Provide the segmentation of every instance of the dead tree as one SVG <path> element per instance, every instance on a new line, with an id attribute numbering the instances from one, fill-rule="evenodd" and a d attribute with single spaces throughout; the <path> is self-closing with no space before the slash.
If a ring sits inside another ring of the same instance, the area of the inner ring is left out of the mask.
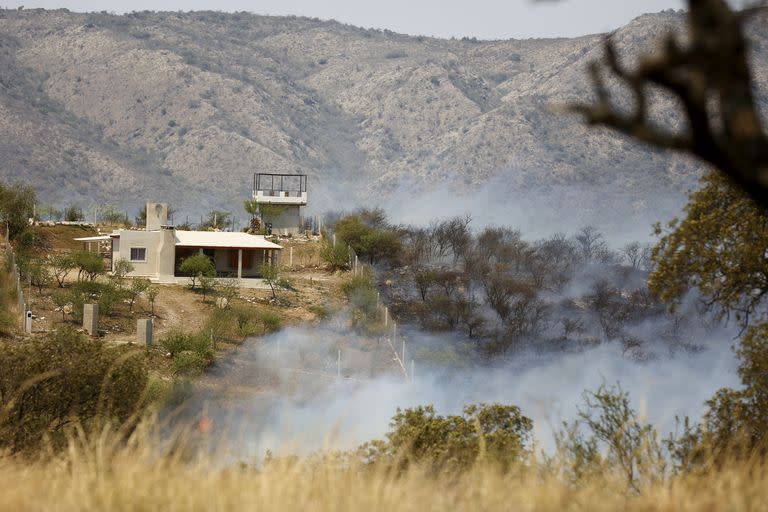
<path id="1" fill-rule="evenodd" d="M 750 15 L 765 16 L 766 2 L 762 1 L 753 7 L 739 11 L 732 11 L 725 0 L 688 0 L 688 24 L 691 41 L 684 47 L 671 32 L 657 54 L 643 56 L 634 70 L 622 66 L 611 38 L 606 38 L 604 59 L 590 65 L 590 73 L 597 99 L 594 103 L 572 105 L 570 109 L 583 115 L 588 124 L 606 126 L 653 146 L 684 152 L 697 156 L 723 172 L 764 207 L 768 207 L 768 139 L 755 103 L 747 42 L 742 28 Z M 680 100 L 688 127 L 680 132 L 667 131 L 657 126 L 648 119 L 649 86 L 657 86 L 671 93 Z M 615 107 L 604 80 L 605 72 L 611 73 L 624 82 L 632 92 L 635 101 L 634 112 L 625 113 Z"/>

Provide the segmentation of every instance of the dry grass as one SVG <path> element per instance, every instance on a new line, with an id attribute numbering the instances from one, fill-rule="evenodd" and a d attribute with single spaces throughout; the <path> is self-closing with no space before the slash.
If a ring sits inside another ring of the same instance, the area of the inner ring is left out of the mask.
<path id="1" fill-rule="evenodd" d="M 597 511 L 764 511 L 768 502 L 768 471 L 765 465 L 735 465 L 729 469 L 700 476 L 678 477 L 643 489 L 639 495 L 628 495 L 620 482 L 607 475 L 576 485 L 570 485 L 544 471 L 521 470 L 505 476 L 481 466 L 461 477 L 430 477 L 416 470 L 398 476 L 385 470 L 374 471 L 328 461 L 307 461 L 300 463 L 274 463 L 263 469 L 236 464 L 224 467 L 206 458 L 190 461 L 179 455 L 161 455 L 157 444 L 140 435 L 128 444 L 116 443 L 113 435 L 103 434 L 87 442 L 74 440 L 64 454 L 34 462 L 0 456 L 0 511 L 46 510 L 120 511 L 127 510 L 204 510 L 357 511 L 376 512 L 444 510 Z"/>

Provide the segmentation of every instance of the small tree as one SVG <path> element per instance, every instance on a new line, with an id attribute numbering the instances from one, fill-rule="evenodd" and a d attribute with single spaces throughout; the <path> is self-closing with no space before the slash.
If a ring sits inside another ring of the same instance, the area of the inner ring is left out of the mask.
<path id="1" fill-rule="evenodd" d="M 122 285 L 123 280 L 129 273 L 134 271 L 135 269 L 134 265 L 130 261 L 121 258 L 116 260 L 113 266 L 113 278 L 118 285 Z"/>
<path id="2" fill-rule="evenodd" d="M 232 301 L 239 295 L 239 284 L 237 281 L 230 279 L 222 279 L 217 281 L 215 285 L 217 293 L 226 301 L 226 308 L 230 308 Z"/>
<path id="3" fill-rule="evenodd" d="M 154 316 L 155 314 L 155 305 L 157 298 L 159 294 L 159 288 L 155 286 L 150 286 L 146 292 L 147 299 L 150 305 L 151 309 L 151 315 Z"/>
<path id="4" fill-rule="evenodd" d="M 76 205 L 70 205 L 65 209 L 64 214 L 64 220 L 70 222 L 78 222 L 83 220 L 84 218 L 81 208 Z"/>
<path id="5" fill-rule="evenodd" d="M 429 293 L 429 289 L 435 284 L 436 278 L 436 273 L 430 269 L 420 268 L 414 272 L 414 281 L 418 289 L 423 302 L 426 302 Z"/>
<path id="6" fill-rule="evenodd" d="M 618 385 L 610 388 L 603 383 L 597 391 L 584 393 L 584 407 L 578 409 L 579 423 L 585 427 L 593 436 L 592 446 L 604 445 L 607 449 L 607 462 L 613 464 L 624 474 L 628 487 L 639 491 L 641 481 L 651 479 L 664 472 L 665 462 L 662 452 L 662 446 L 653 427 L 640 419 L 630 405 L 628 394 Z"/>
<path id="7" fill-rule="evenodd" d="M 262 278 L 270 287 L 273 300 L 277 300 L 275 288 L 285 288 L 284 282 L 281 278 L 280 271 L 277 265 L 274 265 L 270 263 L 264 263 L 261 267 L 260 273 Z"/>
<path id="8" fill-rule="evenodd" d="M 151 284 L 150 280 L 143 278 L 134 278 L 131 283 L 131 285 L 128 290 L 129 302 L 129 309 L 132 313 L 134 304 L 140 294 L 148 290 Z"/>
<path id="9" fill-rule="evenodd" d="M 61 312 L 62 316 L 62 322 L 65 322 L 66 318 L 66 310 L 68 305 L 71 305 L 71 294 L 64 290 L 59 290 L 53 293 L 51 297 L 54 304 Z"/>
<path id="10" fill-rule="evenodd" d="M 180 271 L 185 274 L 189 275 L 191 282 L 192 291 L 196 289 L 197 281 L 202 277 L 213 277 L 215 274 L 215 267 L 213 262 L 209 257 L 202 254 L 198 254 L 184 259 L 181 264 Z"/>
<path id="11" fill-rule="evenodd" d="M 89 282 L 93 282 L 99 275 L 103 275 L 106 271 L 104 261 L 100 254 L 86 251 L 79 251 L 72 254 L 73 261 L 78 271 L 78 281 L 81 281 L 84 275 Z"/>
<path id="12" fill-rule="evenodd" d="M 45 265 L 38 261 L 30 262 L 28 269 L 28 272 L 31 284 L 37 288 L 39 296 L 42 294 L 42 289 L 50 283 L 51 277 L 49 272 Z"/>
<path id="13" fill-rule="evenodd" d="M 60 288 L 63 288 L 66 277 L 78 266 L 71 254 L 66 253 L 62 253 L 51 256 L 48 261 L 48 265 Z"/>
<path id="14" fill-rule="evenodd" d="M 199 280 L 200 290 L 203 296 L 203 301 L 205 302 L 208 296 L 216 292 L 217 286 L 217 282 L 215 278 L 211 275 L 200 275 Z"/>

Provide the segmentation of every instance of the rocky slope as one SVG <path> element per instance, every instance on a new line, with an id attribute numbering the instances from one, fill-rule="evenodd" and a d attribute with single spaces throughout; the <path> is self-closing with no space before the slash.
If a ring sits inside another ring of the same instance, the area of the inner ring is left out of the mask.
<path id="1" fill-rule="evenodd" d="M 0 12 L 0 178 L 25 181 L 38 187 L 44 200 L 61 204 L 107 202 L 133 209 L 146 198 L 171 200 L 179 210 L 194 213 L 215 206 L 238 210 L 254 171 L 310 174 L 316 206 L 327 207 L 343 194 L 379 198 L 406 190 L 425 191 L 441 183 L 465 193 L 489 183 L 514 191 L 576 185 L 609 191 L 613 200 L 630 209 L 648 209 L 657 195 L 681 195 L 702 171 L 697 162 L 652 151 L 607 133 L 582 127 L 578 119 L 555 113 L 548 107 L 590 97 L 585 66 L 600 55 L 601 35 L 573 39 L 492 41 L 448 40 L 408 36 L 304 18 L 212 13 L 137 13 L 121 16 L 37 10 Z M 629 58 L 649 49 L 662 34 L 682 24 L 682 13 L 667 12 L 643 16 L 615 32 L 620 50 Z M 765 17 L 750 26 L 761 105 L 768 111 L 768 34 Z M 675 126 L 674 105 L 662 97 L 658 120 Z"/>

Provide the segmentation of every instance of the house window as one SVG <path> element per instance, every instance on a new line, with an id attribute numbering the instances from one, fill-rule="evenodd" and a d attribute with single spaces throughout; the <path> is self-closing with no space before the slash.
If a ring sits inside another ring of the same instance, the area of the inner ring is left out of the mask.
<path id="1" fill-rule="evenodd" d="M 130 249 L 130 261 L 141 262 L 146 262 L 146 248 L 140 248 L 134 247 Z"/>

